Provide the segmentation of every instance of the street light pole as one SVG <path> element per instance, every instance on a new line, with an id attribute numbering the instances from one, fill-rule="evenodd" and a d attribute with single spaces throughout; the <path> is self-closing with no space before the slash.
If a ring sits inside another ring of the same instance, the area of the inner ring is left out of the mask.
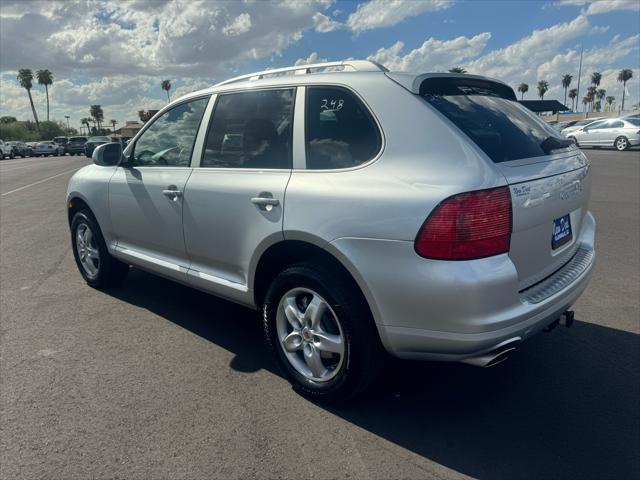
<path id="1" fill-rule="evenodd" d="M 69 136 L 70 132 L 69 119 L 71 117 L 68 115 L 63 116 L 66 118 L 67 122 L 67 133 Z"/>

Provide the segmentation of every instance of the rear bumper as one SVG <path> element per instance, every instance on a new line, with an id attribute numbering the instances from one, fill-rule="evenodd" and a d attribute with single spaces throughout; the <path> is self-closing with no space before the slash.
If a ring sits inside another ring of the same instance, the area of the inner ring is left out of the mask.
<path id="1" fill-rule="evenodd" d="M 579 252 L 588 253 L 588 259 L 569 279 L 561 282 L 562 269 L 552 275 L 539 286 L 518 293 L 517 272 L 508 255 L 504 255 L 465 262 L 434 261 L 418 258 L 413 249 L 413 242 L 394 242 L 366 239 L 340 239 L 332 242 L 360 285 L 371 307 L 383 345 L 392 354 L 401 358 L 458 361 L 482 354 L 509 340 L 523 340 L 535 334 L 557 319 L 571 306 L 587 287 L 595 261 L 594 241 L 595 237 L 595 222 L 591 214 L 587 212 L 580 237 L 575 241 Z M 557 275 L 561 283 L 553 282 Z"/>

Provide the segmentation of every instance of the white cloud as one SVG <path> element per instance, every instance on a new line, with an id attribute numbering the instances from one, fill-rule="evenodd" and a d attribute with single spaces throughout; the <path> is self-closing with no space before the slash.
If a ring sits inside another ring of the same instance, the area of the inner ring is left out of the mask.
<path id="1" fill-rule="evenodd" d="M 320 58 L 317 52 L 313 52 L 305 59 L 301 58 L 296 61 L 294 65 L 298 66 L 299 65 L 306 65 L 316 63 L 328 62 L 326 58 Z"/>
<path id="2" fill-rule="evenodd" d="M 492 51 L 468 64 L 466 69 L 471 73 L 477 73 L 506 80 L 515 82 L 517 78 L 529 78 L 533 76 L 538 65 L 549 59 L 567 42 L 590 32 L 591 26 L 588 20 L 583 14 L 572 21 L 554 25 L 548 28 L 534 31 L 529 35 L 506 47 Z"/>
<path id="3" fill-rule="evenodd" d="M 488 31 L 469 38 L 461 36 L 450 40 L 440 40 L 432 38 L 427 39 L 421 46 L 403 55 L 404 44 L 400 41 L 388 48 L 382 48 L 367 58 L 382 64 L 393 71 L 410 71 L 417 72 L 446 70 L 480 54 L 492 36 Z"/>
<path id="4" fill-rule="evenodd" d="M 284 49 L 299 41 L 305 31 L 314 28 L 331 29 L 332 23 L 314 15 L 326 10 L 332 3 L 326 0 L 310 0 L 291 2 L 286 0 L 233 2 L 215 2 L 207 0 L 176 0 L 168 2 L 153 0 L 138 0 L 131 2 L 12 2 L 3 0 L 0 51 L 3 71 L 25 67 L 25 58 L 35 67 L 45 67 L 62 76 L 74 75 L 165 74 L 176 76 L 227 75 L 230 65 L 281 54 Z"/>
<path id="5" fill-rule="evenodd" d="M 246 33 L 250 30 L 252 25 L 251 20 L 251 16 L 247 13 L 242 13 L 235 18 L 231 23 L 223 27 L 223 33 L 227 35 L 234 36 L 240 35 Z"/>
<path id="6" fill-rule="evenodd" d="M 315 30 L 319 32 L 324 33 L 330 32 L 340 28 L 344 25 L 317 11 L 312 17 L 314 24 Z"/>
<path id="7" fill-rule="evenodd" d="M 612 12 L 618 10 L 625 10 L 640 11 L 640 3 L 636 0 L 608 0 L 604 1 L 591 1 L 587 10 L 587 15 L 592 15 Z"/>
<path id="8" fill-rule="evenodd" d="M 453 0 L 371 0 L 370 2 L 359 4 L 356 11 L 350 14 L 346 23 L 349 28 L 355 32 L 360 32 L 377 28 L 393 26 L 408 18 L 416 16 L 429 11 L 436 11 L 448 8 L 452 5 Z"/>
<path id="9" fill-rule="evenodd" d="M 561 0 L 555 3 L 556 6 L 588 6 L 585 12 L 588 15 L 602 14 L 621 10 L 640 11 L 640 2 L 637 0 Z"/>

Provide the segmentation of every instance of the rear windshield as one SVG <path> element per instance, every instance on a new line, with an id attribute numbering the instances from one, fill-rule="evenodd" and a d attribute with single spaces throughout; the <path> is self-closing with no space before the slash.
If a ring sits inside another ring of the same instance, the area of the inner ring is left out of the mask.
<path id="1" fill-rule="evenodd" d="M 87 141 L 86 137 L 71 137 L 69 141 L 75 143 L 83 143 Z"/>
<path id="2" fill-rule="evenodd" d="M 98 136 L 97 137 L 93 137 L 89 138 L 88 142 L 111 142 L 110 137 Z"/>
<path id="3" fill-rule="evenodd" d="M 628 118 L 625 120 L 635 126 L 640 126 L 640 119 L 636 118 Z"/>
<path id="4" fill-rule="evenodd" d="M 427 90 L 421 89 L 421 96 L 467 135 L 495 163 L 547 155 L 553 151 L 571 146 L 572 142 L 566 139 L 558 132 L 516 101 L 512 100 L 512 95 L 496 89 L 459 87 L 454 88 Z"/>

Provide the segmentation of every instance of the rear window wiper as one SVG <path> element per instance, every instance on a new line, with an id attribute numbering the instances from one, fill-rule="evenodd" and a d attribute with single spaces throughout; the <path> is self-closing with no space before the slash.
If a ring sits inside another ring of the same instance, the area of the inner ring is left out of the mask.
<path id="1" fill-rule="evenodd" d="M 573 141 L 568 139 L 563 139 L 555 137 L 549 136 L 545 140 L 541 142 L 540 146 L 545 154 L 549 154 L 551 151 L 563 148 L 566 148 L 573 145 Z"/>

